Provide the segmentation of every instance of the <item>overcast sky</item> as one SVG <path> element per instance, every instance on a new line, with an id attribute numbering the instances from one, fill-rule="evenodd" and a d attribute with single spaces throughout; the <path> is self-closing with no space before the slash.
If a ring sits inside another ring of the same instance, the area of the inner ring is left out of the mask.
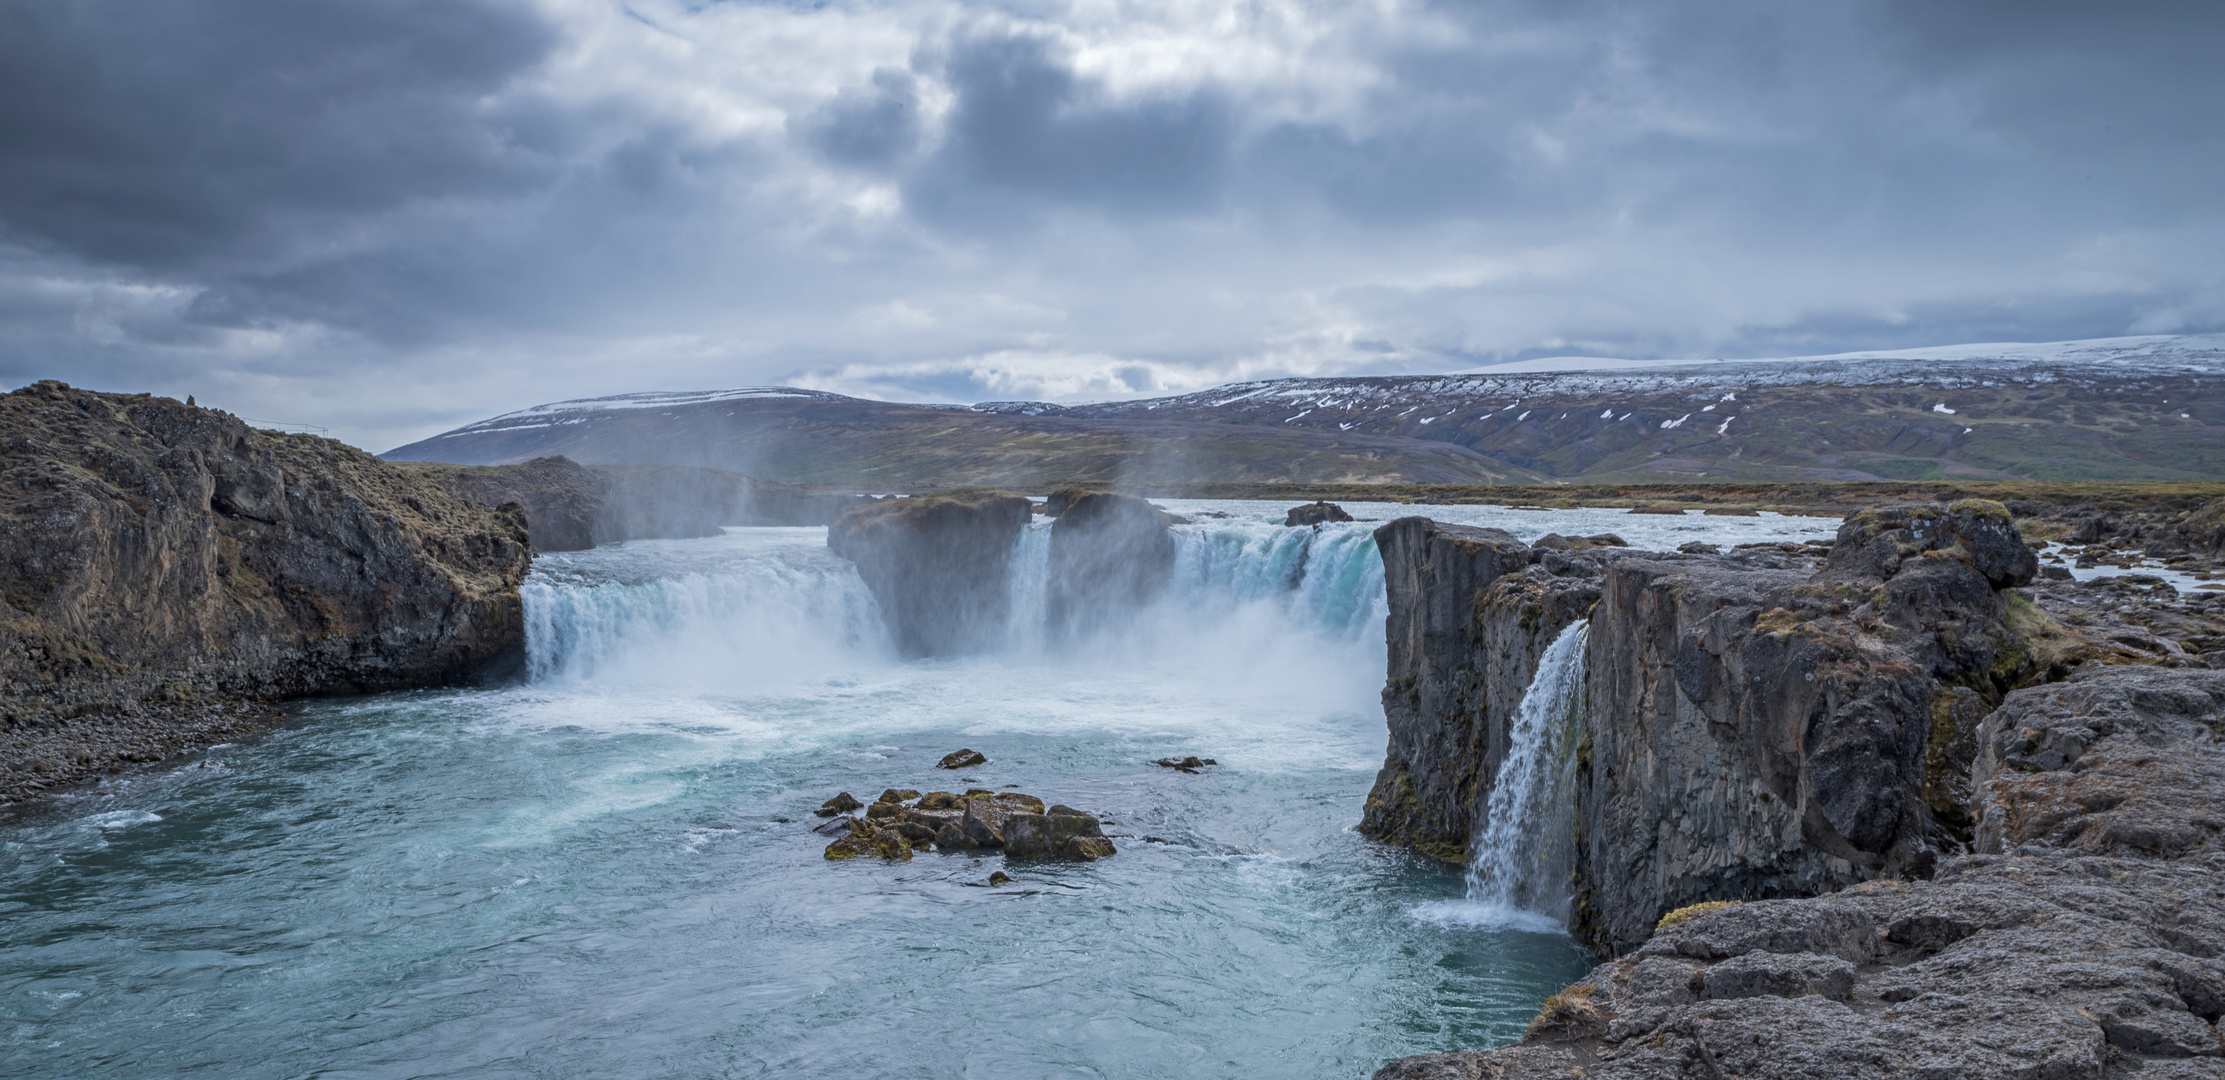
<path id="1" fill-rule="evenodd" d="M 617 392 L 783 383 L 903 400 L 1116 398 L 1272 375 L 1443 371 L 1541 355 L 1756 356 L 1987 340 L 2037 340 L 2225 329 L 2225 4 L 1767 0 L 1750 3 L 1071 0 L 717 3 L 650 0 L 0 0 L 0 378 L 179 394 L 262 420 L 313 423 L 374 451 L 530 403 Z"/>

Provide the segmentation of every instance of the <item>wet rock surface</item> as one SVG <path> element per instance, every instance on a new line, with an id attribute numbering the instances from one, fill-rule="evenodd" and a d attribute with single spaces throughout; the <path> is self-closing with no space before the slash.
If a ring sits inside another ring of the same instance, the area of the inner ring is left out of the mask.
<path id="1" fill-rule="evenodd" d="M 1097 816 L 1060 804 L 1047 806 L 1040 798 L 1019 792 L 996 792 L 975 788 L 962 793 L 890 789 L 866 809 L 863 817 L 843 816 L 814 830 L 837 835 L 824 854 L 831 861 L 869 856 L 908 860 L 914 851 L 956 852 L 987 849 L 998 850 L 1008 859 L 1092 861 L 1118 853 Z"/>
<path id="2" fill-rule="evenodd" d="M 1141 498 L 1105 492 L 1070 493 L 1051 528 L 1045 616 L 1051 633 L 1065 635 L 1121 624 L 1164 591 L 1172 572 L 1176 547 L 1168 526 L 1175 519 Z"/>
<path id="3" fill-rule="evenodd" d="M 911 657 L 958 655 L 983 651 L 1001 641 L 1009 613 L 1008 575 L 1015 539 L 1032 515 L 1032 504 L 1024 496 L 992 490 L 885 499 L 847 510 L 828 527 L 828 549 L 852 561 L 875 596 L 898 650 Z"/>
<path id="4" fill-rule="evenodd" d="M 531 556 L 518 510 L 473 506 L 393 465 L 329 439 L 256 430 L 229 414 L 146 395 L 100 394 L 43 381 L 0 399 L 0 801 L 14 801 L 70 782 L 241 734 L 279 718 L 269 699 L 462 683 L 501 675 L 523 663 L 523 622 L 518 590 Z"/>
<path id="5" fill-rule="evenodd" d="M 1152 760 L 1149 764 L 1191 774 L 1199 774 L 1207 767 L 1217 765 L 1217 761 L 1209 758 L 1200 758 L 1195 756 L 1175 757 L 1171 756 Z"/>
<path id="6" fill-rule="evenodd" d="M 1575 551 L 1533 549 L 1500 530 L 1448 525 L 1417 517 L 1397 519 L 1374 531 L 1386 573 L 1388 668 L 1382 699 L 1391 740 L 1385 763 L 1368 797 L 1360 829 L 1364 834 L 1450 861 L 1464 860 L 1478 802 L 1488 796 L 1490 778 L 1507 756 L 1507 727 L 1547 645 L 1565 626 L 1586 616 L 1599 596 L 1599 571 L 1619 550 Z"/>

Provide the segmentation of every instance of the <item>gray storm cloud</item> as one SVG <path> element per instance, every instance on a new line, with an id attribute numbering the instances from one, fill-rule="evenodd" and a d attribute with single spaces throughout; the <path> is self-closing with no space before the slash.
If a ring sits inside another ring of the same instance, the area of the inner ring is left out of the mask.
<path id="1" fill-rule="evenodd" d="M 0 375 L 182 394 L 264 418 L 318 423 L 374 449 L 525 403 L 602 393 L 789 382 L 875 396 L 952 400 L 1109 397 L 1270 375 L 1443 370 L 1540 355 L 1767 355 L 1973 340 L 2037 340 L 2224 327 L 2225 77 L 2204 50 L 2225 32 L 2225 8 L 2186 4 L 1648 3 L 842 3 L 352 2 L 0 0 Z"/>

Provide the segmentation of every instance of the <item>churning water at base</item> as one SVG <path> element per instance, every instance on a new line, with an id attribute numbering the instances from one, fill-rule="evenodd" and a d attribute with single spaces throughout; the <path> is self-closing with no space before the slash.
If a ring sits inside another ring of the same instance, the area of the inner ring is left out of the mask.
<path id="1" fill-rule="evenodd" d="M 647 542 L 542 558 L 527 589 L 534 678 L 513 689 L 395 694 L 302 703 L 280 731 L 52 801 L 0 823 L 0 1069 L 8 1077 L 1011 1077 L 1365 1076 L 1389 1056 L 1503 1042 L 1518 1035 L 1543 997 L 1585 971 L 1590 958 L 1565 935 L 1414 920 L 1416 905 L 1460 892 L 1458 871 L 1364 841 L 1350 830 L 1383 755 L 1381 578 L 1365 523 L 1303 531 L 1268 523 L 1282 508 L 1228 503 L 1174 506 L 1236 515 L 1182 527 L 1174 598 L 1118 636 L 1050 650 L 1028 626 L 1025 546 L 1015 576 L 1014 647 L 999 655 L 934 662 L 896 659 L 869 595 L 816 529 L 755 529 L 701 541 Z M 836 791 L 1007 785 L 1104 814 L 1121 854 L 1097 864 L 1011 866 L 1017 885 L 985 887 L 1000 858 L 924 853 L 907 864 L 824 862 L 809 810 Z M 1642 528 L 1777 529 L 1794 523 L 1630 518 Z M 1168 753 L 1217 757 L 1221 767 L 1194 777 L 1144 764 Z M 931 764 L 960 745 L 985 752 L 990 764 L 952 776 Z M 1602 526 L 1533 514 L 1524 536 Z"/>

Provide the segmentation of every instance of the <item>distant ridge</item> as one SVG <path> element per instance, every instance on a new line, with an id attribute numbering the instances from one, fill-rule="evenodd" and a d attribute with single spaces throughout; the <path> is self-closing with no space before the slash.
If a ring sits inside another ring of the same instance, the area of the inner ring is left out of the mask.
<path id="1" fill-rule="evenodd" d="M 2034 344 L 1986 344 L 1758 360 L 1593 363 L 1575 356 L 1452 374 L 1255 380 L 1172 397 L 1098 403 L 987 402 L 971 406 L 897 404 L 787 387 L 631 394 L 546 404 L 505 414 L 387 452 L 387 459 L 496 464 L 561 453 L 585 463 L 707 465 L 779 481 L 893 490 L 960 484 L 1259 482 L 1431 483 L 1997 479 L 2060 480 L 2197 480 L 2225 478 L 2225 335 L 2177 335 Z"/>

